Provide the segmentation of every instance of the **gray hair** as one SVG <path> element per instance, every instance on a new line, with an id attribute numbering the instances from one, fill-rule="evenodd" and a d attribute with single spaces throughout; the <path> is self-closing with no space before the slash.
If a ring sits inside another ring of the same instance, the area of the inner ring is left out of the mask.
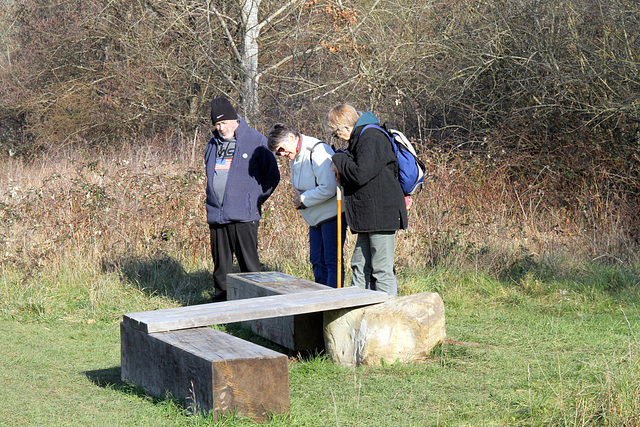
<path id="1" fill-rule="evenodd" d="M 299 136 L 299 132 L 287 125 L 282 123 L 274 124 L 267 137 L 269 150 L 274 151 L 284 142 L 288 135 Z"/>

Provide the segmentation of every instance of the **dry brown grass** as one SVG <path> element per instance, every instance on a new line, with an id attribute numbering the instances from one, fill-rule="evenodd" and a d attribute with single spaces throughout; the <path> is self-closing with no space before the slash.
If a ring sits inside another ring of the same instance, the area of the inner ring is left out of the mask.
<path id="1" fill-rule="evenodd" d="M 638 265 L 638 200 L 623 190 L 618 191 L 603 189 L 597 173 L 593 173 L 594 182 L 572 181 L 566 180 L 551 168 L 542 168 L 532 176 L 513 172 L 515 163 L 522 164 L 532 159 L 503 158 L 496 159 L 485 153 L 481 155 L 435 149 L 423 154 L 429 168 L 429 177 L 424 190 L 416 196 L 409 230 L 400 234 L 398 245 L 398 263 L 403 267 L 412 269 L 447 266 L 479 270 L 496 276 L 523 262 L 543 263 L 556 273 L 591 261 L 627 265 Z M 525 171 L 530 174 L 537 169 L 532 167 Z"/>
<path id="2" fill-rule="evenodd" d="M 201 185 L 203 180 L 189 163 L 173 161 L 169 156 L 147 147 L 139 150 L 91 156 L 75 153 L 44 157 L 26 164 L 18 160 L 9 160 L 3 164 L 2 184 L 4 262 L 17 263 L 28 269 L 59 261 L 80 253 L 88 262 L 112 258 L 128 253 L 143 255 L 159 250 L 167 250 L 176 254 L 197 256 L 204 250 L 203 239 L 194 230 L 203 223 L 197 209 L 202 205 Z M 181 248 L 191 248 L 184 254 Z"/>
<path id="3" fill-rule="evenodd" d="M 201 152 L 206 142 L 204 135 L 178 144 L 152 142 L 147 145 L 99 154 L 77 152 L 50 154 L 28 162 L 10 157 L 0 164 L 0 236 L 3 271 L 20 272 L 25 276 L 36 275 L 42 270 L 54 276 L 60 269 L 82 269 L 96 275 L 121 270 L 135 260 L 153 260 L 205 271 L 211 267 L 207 227 L 204 208 L 204 176 Z M 520 262 L 544 262 L 553 268 L 561 268 L 560 262 L 599 261 L 638 265 L 637 221 L 625 214 L 633 207 L 620 204 L 620 198 L 590 193 L 591 204 L 557 206 L 558 195 L 546 192 L 553 173 L 541 174 L 529 183 L 513 182 L 505 165 L 482 163 L 467 157 L 434 151 L 428 153 L 429 177 L 424 190 L 416 196 L 410 215 L 410 228 L 399 233 L 397 248 L 397 267 L 400 272 L 416 272 L 435 267 L 471 268 L 498 275 Z M 260 251 L 265 268 L 310 277 L 306 226 L 292 206 L 288 166 L 282 163 L 282 183 L 265 205 L 260 233 Z M 355 238 L 349 233 L 345 255 L 347 263 Z M 576 188 L 574 200 L 586 195 L 590 187 Z"/>

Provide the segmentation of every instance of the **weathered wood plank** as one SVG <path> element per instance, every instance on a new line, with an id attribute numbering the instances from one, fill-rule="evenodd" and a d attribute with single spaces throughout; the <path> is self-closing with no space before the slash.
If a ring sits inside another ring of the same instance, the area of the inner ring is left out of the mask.
<path id="1" fill-rule="evenodd" d="M 244 326 L 249 327 L 257 335 L 267 339 L 295 353 L 300 352 L 309 352 L 316 353 L 324 351 L 325 346 L 323 330 L 323 312 L 318 312 L 254 320 L 243 322 Z M 324 285 L 278 272 L 261 272 L 259 273 L 236 273 L 227 275 L 227 296 L 231 300 L 254 298 L 274 295 L 296 293 L 331 289 Z"/>
<path id="2" fill-rule="evenodd" d="M 132 328 L 123 322 L 121 326 L 121 376 L 123 381 L 130 381 L 142 387 L 151 395 L 163 397 L 168 390 L 177 398 L 184 399 L 187 407 L 205 412 L 213 410 L 216 418 L 221 415 L 233 411 L 260 421 L 266 420 L 270 414 L 285 412 L 289 410 L 288 356 L 210 328 L 198 328 L 150 334 Z"/>
<path id="3" fill-rule="evenodd" d="M 331 288 L 321 284 L 292 276 L 279 272 L 261 272 L 257 273 L 236 273 L 227 275 L 227 283 L 228 299 L 233 300 L 283 294 L 306 292 L 317 290 L 326 290 Z"/>
<path id="4" fill-rule="evenodd" d="M 148 333 L 160 332 L 259 319 L 333 310 L 352 307 L 356 307 L 384 302 L 388 299 L 388 294 L 354 287 L 337 289 L 329 288 L 320 290 L 230 301 L 127 314 L 123 315 L 123 321 L 130 326 Z"/>

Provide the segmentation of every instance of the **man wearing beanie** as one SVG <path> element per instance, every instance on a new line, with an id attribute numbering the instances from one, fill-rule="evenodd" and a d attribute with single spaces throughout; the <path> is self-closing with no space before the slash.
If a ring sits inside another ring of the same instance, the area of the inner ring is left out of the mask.
<path id="1" fill-rule="evenodd" d="M 211 100 L 211 119 L 215 128 L 205 151 L 205 161 L 207 181 L 206 192 L 206 207 L 214 269 L 213 275 L 215 290 L 214 301 L 226 301 L 226 275 L 232 271 L 234 253 L 242 272 L 260 271 L 261 267 L 258 254 L 258 229 L 262 205 L 273 192 L 280 180 L 280 176 L 275 156 L 267 147 L 267 140 L 265 136 L 250 127 L 242 117 L 238 115 L 228 99 L 222 97 Z"/>

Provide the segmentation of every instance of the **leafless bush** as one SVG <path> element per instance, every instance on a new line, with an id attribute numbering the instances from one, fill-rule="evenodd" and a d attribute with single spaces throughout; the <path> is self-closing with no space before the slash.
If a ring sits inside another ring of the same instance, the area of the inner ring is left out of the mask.
<path id="1" fill-rule="evenodd" d="M 316 0 L 287 3 L 287 13 L 271 15 L 283 5 L 274 1 L 262 1 L 261 17 L 277 17 L 261 22 L 259 62 L 261 113 L 253 125 L 265 132 L 275 121 L 286 121 L 306 134 L 324 137 L 321 121 L 326 111 L 337 102 L 352 101 L 361 109 L 369 109 L 413 137 L 426 161 L 442 153 L 487 167 L 487 173 L 498 173 L 515 207 L 522 201 L 522 216 L 532 199 L 541 211 L 567 209 L 588 225 L 596 224 L 607 211 L 621 218 L 637 216 L 640 187 L 639 103 L 640 63 L 638 46 L 640 9 L 621 0 L 486 1 L 427 2 L 412 0 L 363 2 Z M 241 104 L 244 74 L 238 62 L 244 28 L 238 1 L 200 3 L 194 0 L 149 1 L 19 0 L 3 4 L 0 22 L 0 121 L 3 152 L 10 154 L 85 145 L 118 147 L 144 138 L 177 142 L 187 149 L 191 160 L 198 156 L 192 141 L 202 137 L 208 121 L 207 99 L 223 93 Z M 595 219 L 590 213 L 597 206 L 601 211 Z M 487 178 L 473 174 L 482 183 Z"/>
<path id="2" fill-rule="evenodd" d="M 508 129 L 515 134 L 522 134 L 523 129 L 537 144 L 558 139 L 563 134 L 579 139 L 590 138 L 606 139 L 616 143 L 625 143 L 627 138 L 635 139 L 639 112 L 637 103 L 638 85 L 640 81 L 638 48 L 629 36 L 637 28 L 640 15 L 638 10 L 630 9 L 625 2 L 584 1 L 540 2 L 494 2 L 489 9 L 481 10 L 464 24 L 475 30 L 469 39 L 458 37 L 454 45 L 469 58 L 468 67 L 460 67 L 455 79 L 463 90 L 461 101 L 466 104 L 472 119 L 468 126 L 471 130 L 498 128 Z"/>
<path id="3" fill-rule="evenodd" d="M 464 0 L 446 3 L 380 0 L 369 4 L 325 1 L 291 2 L 288 12 L 277 16 L 278 20 L 261 22 L 260 68 L 254 77 L 261 82 L 262 115 L 254 123 L 262 129 L 281 119 L 319 134 L 322 115 L 333 104 L 347 100 L 375 110 L 420 140 L 499 134 L 507 144 L 542 144 L 565 138 L 637 144 L 639 63 L 637 36 L 640 12 L 621 0 L 556 0 L 549 2 L 509 1 L 474 2 Z M 19 117 L 37 138 L 63 141 L 107 139 L 175 130 L 190 133 L 207 117 L 206 100 L 223 92 L 239 104 L 243 99 L 242 81 L 245 77 L 239 54 L 244 28 L 238 2 L 206 3 L 188 0 L 143 3 L 127 0 L 111 2 L 83 1 L 22 0 L 3 5 L 11 11 L 3 16 L 3 79 L 4 113 Z M 260 3 L 265 18 L 278 7 L 277 2 Z"/>
<path id="4" fill-rule="evenodd" d="M 0 27 L 11 44 L 4 57 L 13 61 L 2 72 L 0 91 L 6 101 L 0 116 L 21 117 L 20 123 L 33 137 L 34 144 L 59 147 L 73 144 L 107 146 L 132 136 L 149 137 L 157 133 L 176 132 L 190 133 L 208 120 L 208 99 L 224 94 L 240 107 L 244 101 L 243 82 L 247 77 L 247 70 L 242 69 L 242 40 L 248 24 L 239 20 L 240 7 L 237 2 L 207 3 L 190 0 L 143 2 L 120 0 L 111 2 L 89 1 L 19 0 L 14 4 L 1 6 L 7 11 L 2 17 L 15 17 L 13 22 L 5 21 Z M 262 10 L 273 14 L 274 20 L 262 22 L 261 54 L 266 63 L 263 70 L 256 70 L 255 80 L 291 62 L 295 68 L 298 56 L 316 50 L 306 42 L 290 45 L 287 35 L 295 32 L 300 21 L 281 19 L 300 7 L 300 13 L 306 13 L 307 28 L 318 15 L 309 12 L 313 4 L 293 1 L 290 8 L 278 9 L 284 6 L 278 2 L 262 2 Z M 272 123 L 271 114 L 267 120 L 254 120 L 258 126 L 267 127 Z M 318 37 L 311 37 L 311 44 L 318 44 Z M 264 111 L 276 111 L 267 105 Z"/>
<path id="5" fill-rule="evenodd" d="M 147 285 L 153 281 L 150 275 L 157 274 L 173 277 L 171 294 L 180 291 L 183 269 L 202 271 L 203 282 L 211 266 L 207 224 L 204 209 L 204 172 L 201 156 L 192 157 L 193 141 L 184 139 L 181 144 L 170 141 L 151 141 L 146 145 L 98 153 L 76 151 L 43 156 L 30 162 L 14 157 L 0 163 L 0 258 L 5 274 L 55 277 L 59 271 L 82 271 L 92 275 L 118 271 L 133 285 L 141 276 Z M 575 263 L 587 261 L 637 265 L 640 242 L 629 231 L 638 231 L 637 216 L 625 215 L 623 201 L 596 195 L 587 187 L 575 189 L 578 194 L 592 197 L 582 206 L 556 206 L 548 200 L 556 196 L 545 192 L 545 181 L 553 179 L 551 170 L 537 177 L 536 185 L 521 185 L 512 181 L 505 167 L 482 158 L 462 157 L 454 153 L 436 150 L 430 154 L 429 173 L 426 188 L 415 197 L 408 230 L 399 232 L 396 258 L 398 272 L 424 271 L 434 267 L 470 268 L 496 275 L 530 262 L 544 263 L 561 274 L 568 260 Z M 308 255 L 307 226 L 292 206 L 287 164 L 281 164 L 283 180 L 264 207 L 259 239 L 261 257 L 266 269 L 284 271 L 300 277 L 312 278 Z M 355 238 L 349 233 L 345 251 L 345 260 L 347 267 Z M 195 139 L 199 150 L 207 138 L 201 135 Z"/>

